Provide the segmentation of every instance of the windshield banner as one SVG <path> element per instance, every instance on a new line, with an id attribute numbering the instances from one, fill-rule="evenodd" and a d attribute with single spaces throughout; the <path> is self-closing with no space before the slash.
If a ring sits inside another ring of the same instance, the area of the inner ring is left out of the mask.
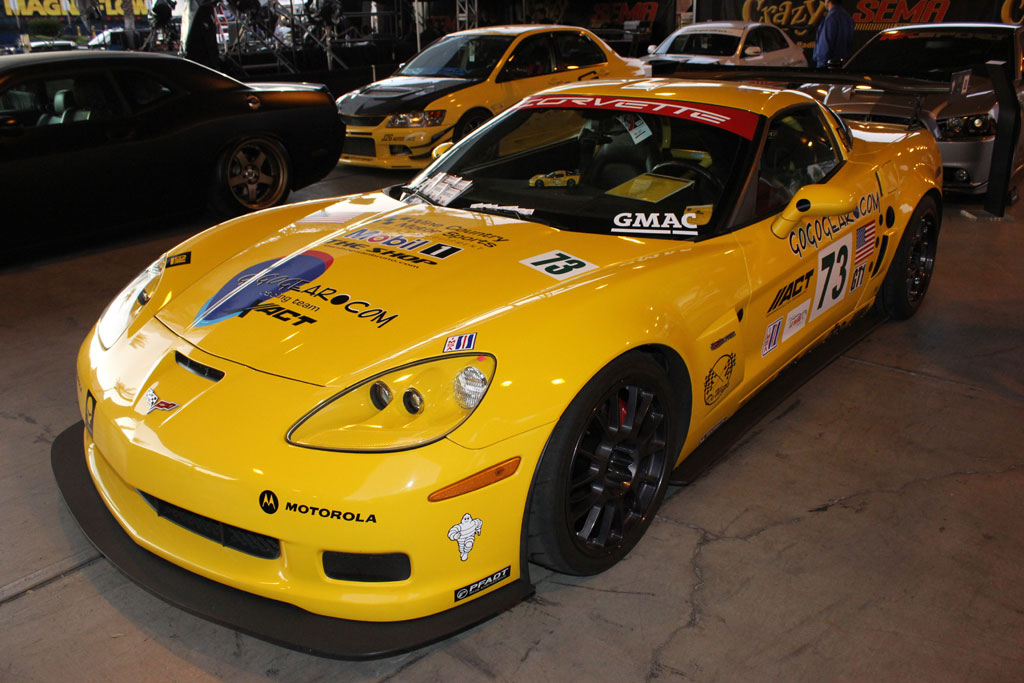
<path id="1" fill-rule="evenodd" d="M 576 108 L 609 110 L 625 112 L 654 114 L 690 120 L 721 128 L 752 141 L 760 117 L 752 112 L 710 104 L 614 96 L 568 95 L 540 95 L 527 98 L 519 104 L 517 108 Z"/>

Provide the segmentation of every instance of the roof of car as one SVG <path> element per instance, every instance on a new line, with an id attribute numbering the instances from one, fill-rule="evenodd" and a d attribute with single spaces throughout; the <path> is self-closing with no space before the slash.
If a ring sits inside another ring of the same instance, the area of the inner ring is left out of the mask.
<path id="1" fill-rule="evenodd" d="M 741 35 L 746 30 L 751 27 L 763 25 L 758 22 L 734 21 L 716 21 L 714 22 L 709 22 L 690 24 L 679 29 L 676 33 L 722 33 L 732 35 Z"/>
<path id="2" fill-rule="evenodd" d="M 668 78 L 648 78 L 625 81 L 594 81 L 570 84 L 551 89 L 544 93 L 583 94 L 605 97 L 635 98 L 708 104 L 745 110 L 769 117 L 784 109 L 797 104 L 816 103 L 815 99 L 805 93 L 766 86 L 727 82 L 705 82 Z"/>
<path id="3" fill-rule="evenodd" d="M 474 34 L 497 35 L 511 35 L 516 36 L 528 33 L 558 30 L 586 31 L 578 26 L 574 26 L 554 24 L 525 24 L 523 25 L 510 25 L 481 27 L 457 32 L 448 35 Z"/>
<path id="4" fill-rule="evenodd" d="M 154 60 L 159 59 L 176 60 L 182 58 L 159 53 L 142 53 L 126 51 L 96 51 L 76 50 L 71 51 L 43 52 L 0 56 L 0 73 L 11 69 L 63 62 L 108 61 Z"/>

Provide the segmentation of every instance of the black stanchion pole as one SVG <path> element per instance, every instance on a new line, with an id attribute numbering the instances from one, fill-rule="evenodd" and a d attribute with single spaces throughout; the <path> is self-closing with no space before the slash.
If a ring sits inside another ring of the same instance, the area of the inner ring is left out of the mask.
<path id="1" fill-rule="evenodd" d="M 1005 61 L 990 61 L 985 64 L 999 103 L 999 112 L 996 124 L 996 133 L 995 144 L 991 160 L 987 193 L 984 202 L 984 208 L 989 214 L 1004 217 L 1013 167 L 1013 157 L 1021 124 L 1021 110 L 1012 81 L 1009 75 L 1009 67 Z"/>

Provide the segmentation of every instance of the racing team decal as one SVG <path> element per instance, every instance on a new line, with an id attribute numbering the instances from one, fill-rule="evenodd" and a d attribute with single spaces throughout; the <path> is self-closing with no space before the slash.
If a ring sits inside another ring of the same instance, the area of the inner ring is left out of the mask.
<path id="1" fill-rule="evenodd" d="M 448 337 L 443 348 L 444 353 L 459 351 L 465 351 L 474 349 L 477 333 L 460 335 Z"/>
<path id="2" fill-rule="evenodd" d="M 519 261 L 523 264 L 558 280 L 562 280 L 597 268 L 597 265 L 588 263 L 582 260 L 560 251 L 552 251 Z"/>
<path id="3" fill-rule="evenodd" d="M 767 326 L 762 346 L 761 355 L 764 357 L 778 346 L 782 329 L 783 319 L 779 318 Z"/>
<path id="4" fill-rule="evenodd" d="M 789 247 L 794 254 L 802 258 L 806 250 L 822 247 L 829 241 L 836 239 L 840 233 L 849 225 L 869 215 L 880 211 L 880 196 L 878 192 L 862 196 L 849 214 L 818 218 L 790 231 L 788 238 Z M 871 224 L 871 251 L 873 251 L 874 237 L 874 220 Z M 861 227 L 867 228 L 867 224 Z"/>
<path id="5" fill-rule="evenodd" d="M 726 391 L 729 385 L 736 362 L 736 355 L 730 353 L 720 357 L 708 373 L 705 380 L 704 389 L 704 400 L 706 405 L 710 406 L 717 402 Z"/>
<path id="6" fill-rule="evenodd" d="M 566 95 L 538 95 L 527 98 L 519 104 L 517 108 L 536 108 L 561 107 L 611 110 L 625 112 L 654 114 L 695 121 L 727 130 L 752 141 L 758 120 L 758 115 L 748 111 L 718 105 L 618 96 Z"/>
<path id="7" fill-rule="evenodd" d="M 462 516 L 461 521 L 450 528 L 447 535 L 450 540 L 457 542 L 460 555 L 462 561 L 466 561 L 470 552 L 474 545 L 475 537 L 480 535 L 482 530 L 482 520 L 478 518 L 473 518 L 471 514 L 467 513 Z"/>
<path id="8" fill-rule="evenodd" d="M 770 314 L 783 304 L 795 298 L 804 291 L 807 286 L 809 286 L 811 278 L 815 271 L 812 269 L 792 282 L 779 289 L 773 301 L 768 310 L 768 314 Z"/>
<path id="9" fill-rule="evenodd" d="M 317 322 L 314 319 L 283 307 L 263 304 L 268 300 L 301 285 L 307 284 L 324 273 L 333 264 L 333 256 L 323 252 L 310 250 L 284 258 L 268 260 L 246 268 L 233 277 L 201 307 L 192 325 L 198 327 L 210 325 L 257 310 L 297 325 Z"/>
<path id="10" fill-rule="evenodd" d="M 510 577 L 510 571 L 511 567 L 508 566 L 465 587 L 455 590 L 454 595 L 454 601 L 457 602 L 467 598 Z"/>

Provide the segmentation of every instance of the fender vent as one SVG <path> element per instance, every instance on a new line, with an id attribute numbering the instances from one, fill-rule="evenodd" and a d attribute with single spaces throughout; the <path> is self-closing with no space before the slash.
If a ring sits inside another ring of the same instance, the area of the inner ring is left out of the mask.
<path id="1" fill-rule="evenodd" d="M 885 257 L 889 241 L 889 237 L 883 234 L 881 243 L 874 267 L 870 277 L 874 277 L 878 272 Z"/>
<path id="2" fill-rule="evenodd" d="M 190 359 L 179 352 L 175 350 L 175 358 L 178 365 L 191 372 L 205 378 L 215 382 L 219 381 L 224 377 L 225 372 Z"/>
<path id="3" fill-rule="evenodd" d="M 278 539 L 241 529 L 186 510 L 141 491 L 138 491 L 154 509 L 159 516 L 197 534 L 222 545 L 253 556 L 265 559 L 277 559 L 280 555 L 280 544 Z"/>

